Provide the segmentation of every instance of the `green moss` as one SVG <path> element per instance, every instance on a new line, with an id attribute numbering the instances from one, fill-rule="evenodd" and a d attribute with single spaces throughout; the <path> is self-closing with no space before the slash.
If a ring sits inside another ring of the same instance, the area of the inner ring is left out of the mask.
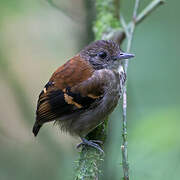
<path id="1" fill-rule="evenodd" d="M 103 35 L 110 33 L 110 32 L 120 28 L 120 22 L 118 18 L 117 18 L 115 14 L 116 10 L 115 8 L 117 8 L 113 2 L 113 0 L 97 0 L 96 3 L 96 7 L 97 15 L 96 20 L 94 24 L 94 28 L 93 29 L 95 34 L 96 40 L 101 39 L 106 37 Z"/>
<path id="2" fill-rule="evenodd" d="M 88 180 L 92 180 L 96 177 L 98 177 L 101 173 L 101 167 L 103 160 L 103 154 L 99 152 L 95 149 L 90 147 L 86 147 L 88 148 L 83 148 L 82 152 L 80 153 L 80 157 L 76 165 L 76 173 L 75 180 L 83 180 L 81 179 Z"/>
<path id="3" fill-rule="evenodd" d="M 120 29 L 120 24 L 119 20 L 115 14 L 116 14 L 117 10 L 113 0 L 96 0 L 96 10 L 97 14 L 93 29 L 95 34 L 95 40 L 103 39 L 107 39 L 108 38 L 108 34 Z M 97 178 L 97 177 L 101 175 L 101 169 L 102 163 L 104 159 L 104 155 L 100 151 L 95 149 L 91 147 L 83 147 L 81 152 L 80 153 L 80 157 L 75 166 L 75 180 L 93 180 Z M 107 120 L 90 133 L 88 134 L 86 138 L 88 139 L 95 140 L 95 139 L 100 140 L 105 143 L 107 132 L 107 127 L 108 117 Z"/>

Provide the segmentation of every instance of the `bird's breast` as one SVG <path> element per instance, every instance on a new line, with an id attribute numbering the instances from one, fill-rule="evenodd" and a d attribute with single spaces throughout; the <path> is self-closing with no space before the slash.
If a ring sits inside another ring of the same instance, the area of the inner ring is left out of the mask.
<path id="1" fill-rule="evenodd" d="M 119 73 L 116 71 L 111 70 L 107 70 L 105 74 L 104 73 L 105 82 L 106 82 L 104 86 L 104 96 L 101 103 L 100 107 L 102 112 L 104 111 L 107 115 L 112 112 L 115 107 L 117 104 L 121 94 L 122 94 L 122 88 L 124 88 L 120 86 L 122 85 L 120 78 L 121 77 Z"/>
<path id="2" fill-rule="evenodd" d="M 97 99 L 93 104 L 86 112 L 82 113 L 80 117 L 72 124 L 72 127 L 73 131 L 80 135 L 80 136 L 88 134 L 89 132 L 103 122 L 107 117 L 114 109 L 118 103 L 118 101 L 122 93 L 123 86 L 121 85 L 125 84 L 121 82 L 123 77 L 124 80 L 124 74 L 119 74 L 118 72 L 111 70 L 106 69 L 104 70 L 99 70 L 96 73 L 97 78 L 103 82 L 103 86 L 104 92 L 102 98 Z"/>

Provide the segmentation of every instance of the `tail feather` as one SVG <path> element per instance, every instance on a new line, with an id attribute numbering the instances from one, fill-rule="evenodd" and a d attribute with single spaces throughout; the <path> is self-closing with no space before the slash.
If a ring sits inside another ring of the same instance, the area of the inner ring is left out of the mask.
<path id="1" fill-rule="evenodd" d="M 37 135 L 42 125 L 39 125 L 36 121 L 35 124 L 34 124 L 32 132 L 33 132 L 34 136 L 38 136 Z"/>

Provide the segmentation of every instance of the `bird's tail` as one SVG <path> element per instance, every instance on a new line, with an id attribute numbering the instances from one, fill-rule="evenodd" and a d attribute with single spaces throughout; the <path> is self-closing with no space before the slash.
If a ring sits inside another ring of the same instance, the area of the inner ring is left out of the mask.
<path id="1" fill-rule="evenodd" d="M 43 125 L 41 125 L 36 122 L 34 123 L 36 124 L 34 124 L 32 132 L 33 132 L 34 136 L 38 136 L 37 135 L 39 131 L 42 126 Z"/>

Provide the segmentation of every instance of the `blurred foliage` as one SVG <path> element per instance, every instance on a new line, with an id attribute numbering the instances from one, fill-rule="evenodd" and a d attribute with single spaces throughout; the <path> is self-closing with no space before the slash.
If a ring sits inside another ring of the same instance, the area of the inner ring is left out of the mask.
<path id="1" fill-rule="evenodd" d="M 72 179 L 73 164 L 72 163 L 78 156 L 75 146 L 78 140 L 60 132 L 58 128 L 50 124 L 44 127 L 36 139 L 32 136 L 31 129 L 33 124 L 37 98 L 39 93 L 53 71 L 68 59 L 79 51 L 80 47 L 88 41 L 87 24 L 83 22 L 78 22 L 72 17 L 79 16 L 80 12 L 85 13 L 88 8 L 88 4 L 76 5 L 71 17 L 67 17 L 65 13 L 58 10 L 52 7 L 44 0 L 33 1 L 21 0 L 0 0 L 0 89 L 1 93 L 0 98 L 1 103 L 0 108 L 1 119 L 0 124 L 0 179 L 5 180 L 15 179 L 20 180 L 29 179 L 44 179 L 65 180 Z M 136 58 L 129 63 L 128 78 L 128 133 L 129 153 L 130 171 L 132 179 L 143 179 L 150 180 L 155 179 L 170 180 L 177 179 L 180 175 L 180 133 L 179 129 L 180 121 L 180 94 L 179 72 L 180 62 L 179 60 L 180 24 L 178 20 L 180 2 L 177 0 L 173 2 L 168 1 L 165 5 L 157 10 L 141 24 L 138 27 L 134 39 L 132 52 L 136 54 Z M 105 175 L 103 179 L 119 179 L 121 172 L 121 156 L 120 152 L 121 136 L 121 119 L 120 114 L 121 110 L 120 105 L 112 115 L 109 127 L 109 133 L 106 151 L 107 157 L 104 167 Z M 131 15 L 132 1 L 122 0 L 122 10 L 127 21 Z M 58 3 L 63 9 L 69 8 L 68 13 L 69 13 L 74 0 L 68 0 L 68 4 L 64 5 L 62 0 Z M 151 0 L 144 0 L 141 4 L 141 10 L 147 3 Z"/>

